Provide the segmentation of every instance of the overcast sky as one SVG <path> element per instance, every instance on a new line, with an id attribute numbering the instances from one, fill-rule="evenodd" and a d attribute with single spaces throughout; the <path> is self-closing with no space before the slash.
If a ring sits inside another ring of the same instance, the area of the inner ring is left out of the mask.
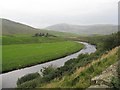
<path id="1" fill-rule="evenodd" d="M 118 1 L 120 0 L 0 0 L 0 10 L 3 12 L 0 12 L 0 17 L 2 18 L 6 18 L 15 21 L 30 25 L 35 27 L 42 28 L 43 28 L 50 25 L 61 23 L 75 24 L 79 25 L 98 24 L 117 24 L 118 20 Z"/>

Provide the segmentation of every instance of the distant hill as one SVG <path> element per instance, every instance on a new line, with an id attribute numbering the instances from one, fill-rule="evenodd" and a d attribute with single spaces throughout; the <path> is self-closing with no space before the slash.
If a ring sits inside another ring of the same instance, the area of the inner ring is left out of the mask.
<path id="1" fill-rule="evenodd" d="M 1 19 L 0 17 L 0 21 L 2 20 L 2 34 L 4 35 L 19 34 L 33 34 L 42 32 L 43 33 L 48 33 L 58 36 L 76 36 L 76 34 L 85 35 L 104 34 L 102 35 L 110 34 L 114 32 L 117 32 L 118 31 L 117 26 L 118 25 L 107 25 L 109 24 L 103 25 L 86 25 L 88 26 L 76 25 L 62 24 L 58 24 L 51 26 L 50 26 L 44 29 L 40 29 L 36 28 L 23 24 L 9 20 L 6 19 Z"/>
<path id="2" fill-rule="evenodd" d="M 4 19 L 2 19 L 2 33 L 3 35 L 6 34 L 4 35 L 9 34 L 31 34 L 36 33 L 39 32 L 37 33 L 42 32 L 46 32 L 43 30 L 37 29 L 27 25 L 16 22 L 10 20 Z"/>
<path id="3" fill-rule="evenodd" d="M 28 34 L 43 33 L 47 33 L 52 34 L 58 36 L 75 36 L 75 34 L 67 33 L 60 32 L 56 31 L 51 31 L 43 29 L 40 29 L 34 28 L 30 26 L 16 22 L 9 20 L 5 19 L 1 19 L 0 17 L 0 20 L 2 20 L 2 34 L 5 35 L 21 34 Z"/>
<path id="4" fill-rule="evenodd" d="M 112 32 L 117 32 L 118 30 L 117 29 L 117 25 L 104 24 L 92 25 L 85 25 L 87 26 L 83 25 L 77 25 L 63 24 L 58 24 L 54 25 L 46 27 L 46 29 L 51 30 L 65 32 L 76 33 L 82 35 L 87 35 L 100 34 L 104 35 L 114 33 Z"/>

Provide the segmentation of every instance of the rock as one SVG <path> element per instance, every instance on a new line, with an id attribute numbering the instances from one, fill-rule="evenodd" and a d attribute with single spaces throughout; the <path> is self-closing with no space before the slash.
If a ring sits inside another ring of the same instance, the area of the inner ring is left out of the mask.
<path id="1" fill-rule="evenodd" d="M 89 88 L 111 88 L 109 86 L 105 85 L 94 85 L 90 86 L 87 90 L 91 89 Z M 104 89 L 102 89 L 102 90 L 103 90 Z"/>
<path id="2" fill-rule="evenodd" d="M 118 65 L 118 64 L 120 61 L 118 62 L 117 62 L 109 67 L 105 70 L 99 75 L 91 79 L 91 86 L 88 88 L 105 88 L 112 87 L 111 81 L 112 77 L 118 77 L 117 69 Z"/>

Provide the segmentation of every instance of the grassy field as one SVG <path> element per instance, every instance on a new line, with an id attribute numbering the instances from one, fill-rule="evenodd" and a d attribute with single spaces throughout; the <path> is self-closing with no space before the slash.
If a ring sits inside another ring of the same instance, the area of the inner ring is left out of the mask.
<path id="1" fill-rule="evenodd" d="M 2 36 L 2 45 L 6 45 L 17 44 L 26 44 L 39 43 L 45 43 L 56 42 L 60 41 L 58 42 L 62 41 L 66 41 L 62 38 L 60 37 L 51 37 L 53 36 L 49 37 L 32 37 L 32 35 L 28 35 L 30 34 L 26 35 L 8 35 L 4 36 L 6 35 Z"/>
<path id="2" fill-rule="evenodd" d="M 20 68 L 33 65 L 40 63 L 46 62 L 48 61 L 62 57 L 63 57 L 72 53 L 76 52 L 84 47 L 82 46 L 84 45 L 74 42 L 68 41 L 64 41 L 62 42 L 46 43 L 41 43 L 25 44 L 15 44 L 7 45 L 3 45 L 3 46 L 2 50 L 3 49 L 2 53 L 3 59 L 3 65 L 2 72 L 4 72 Z"/>

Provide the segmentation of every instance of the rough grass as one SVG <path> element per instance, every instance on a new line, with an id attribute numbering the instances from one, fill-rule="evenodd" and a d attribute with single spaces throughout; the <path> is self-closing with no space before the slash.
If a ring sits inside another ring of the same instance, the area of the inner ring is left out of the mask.
<path id="1" fill-rule="evenodd" d="M 89 87 L 91 83 L 90 82 L 91 78 L 95 76 L 100 74 L 101 72 L 114 63 L 118 60 L 118 47 L 112 50 L 107 54 L 105 54 L 98 59 L 93 61 L 93 62 L 85 66 L 78 69 L 71 75 L 70 76 L 66 75 L 63 77 L 61 78 L 63 79 L 57 79 L 57 78 L 52 81 L 51 82 L 46 84 L 46 83 L 42 85 L 37 86 L 40 87 L 42 86 L 42 88 L 59 88 L 57 87 L 64 88 L 85 88 Z"/>
<path id="2" fill-rule="evenodd" d="M 67 41 L 63 41 L 65 42 L 61 42 L 47 43 L 43 43 L 37 44 L 39 43 L 33 44 L 24 44 L 8 45 L 3 45 L 3 46 L 2 50 L 3 49 L 2 53 L 3 55 L 2 54 L 3 59 L 2 66 L 3 64 L 2 71 L 3 72 L 9 71 L 12 70 L 17 69 L 28 66 L 34 65 L 36 64 L 45 62 L 53 60 L 58 58 L 63 57 L 78 51 L 83 48 L 83 45 L 75 42 Z"/>

